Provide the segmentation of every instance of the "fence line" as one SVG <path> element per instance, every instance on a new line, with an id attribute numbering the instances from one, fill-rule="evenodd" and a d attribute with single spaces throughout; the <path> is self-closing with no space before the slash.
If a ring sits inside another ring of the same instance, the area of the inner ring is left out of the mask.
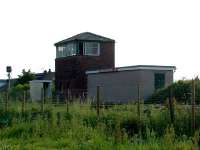
<path id="1" fill-rule="evenodd" d="M 66 107 L 67 112 L 69 112 L 70 107 L 72 103 L 76 102 L 80 102 L 79 103 L 82 108 L 87 107 L 85 104 L 89 103 L 88 95 L 88 91 L 81 89 L 67 89 L 67 91 L 62 90 L 59 94 L 60 94 L 60 101 L 59 99 L 51 98 L 49 99 L 50 101 L 45 97 L 45 93 L 44 89 L 41 89 L 41 100 L 39 101 L 41 109 L 40 108 L 41 112 L 44 112 L 45 108 L 45 106 L 52 105 L 58 105 L 62 106 L 65 105 Z M 12 101 L 17 99 L 18 98 L 21 102 L 21 112 L 23 113 L 28 109 L 27 106 L 28 102 L 30 102 L 30 95 L 28 95 L 28 91 L 26 91 L 14 93 L 14 97 L 10 92 L 5 92 L 0 94 L 0 100 L 1 98 L 0 104 L 3 108 L 5 112 L 7 112 L 11 106 Z M 185 101 L 185 105 L 181 104 L 184 108 L 182 109 L 186 109 L 190 108 L 191 110 L 191 130 L 194 132 L 196 128 L 195 124 L 196 124 L 195 120 L 196 116 L 196 110 L 200 108 L 200 106 L 196 104 L 196 100 L 200 99 L 200 95 L 196 95 L 195 90 L 196 92 L 196 85 L 195 80 L 192 80 L 191 91 L 191 93 L 182 93 L 184 98 L 187 100 L 188 104 Z M 98 86 L 93 89 L 90 89 L 96 91 L 94 96 L 90 101 L 90 106 L 96 108 L 96 113 L 98 117 L 100 116 L 101 108 L 107 107 L 111 107 L 114 105 L 119 105 L 122 103 L 110 103 L 104 100 L 103 97 L 105 93 L 104 88 L 106 87 Z M 148 102 L 145 102 L 145 104 L 142 104 L 143 90 L 143 85 L 139 84 L 135 85 L 136 86 L 130 85 L 129 88 L 134 87 L 132 88 L 135 93 L 135 100 L 133 100 L 127 101 L 133 104 L 137 104 L 137 114 L 140 121 L 142 112 L 141 107 L 141 105 L 146 106 L 148 105 Z M 173 94 L 173 90 L 171 87 L 170 89 L 167 97 L 168 101 L 166 101 L 166 102 L 169 107 L 169 116 L 172 124 L 173 124 L 176 118 L 175 117 L 175 109 L 174 107 L 175 103 L 175 99 Z M 162 105 L 159 106 L 161 109 L 164 104 L 165 103 L 161 103 L 161 99 L 159 97 L 153 100 L 155 102 Z M 115 93 L 118 94 L 123 100 L 123 93 L 121 96 L 120 93 Z M 119 88 L 117 87 L 109 87 L 112 88 Z M 123 88 L 126 89 L 126 87 Z"/>
<path id="2" fill-rule="evenodd" d="M 108 86 L 111 90 L 109 91 L 102 86 L 100 86 L 100 92 L 101 102 L 104 103 L 137 103 L 138 97 L 138 85 L 130 85 L 129 88 L 133 90 L 131 90 L 126 92 L 126 87 L 128 86 L 123 87 L 124 90 L 117 93 L 112 93 L 112 88 L 113 89 L 119 87 L 113 86 Z M 93 101 L 95 101 L 96 97 L 96 87 L 92 89 L 91 89 L 93 93 L 92 97 L 88 92 L 87 90 L 79 89 L 67 89 L 66 91 L 62 91 L 56 94 L 60 95 L 56 97 L 55 92 L 53 92 L 51 97 L 44 99 L 51 99 L 58 102 L 68 100 L 70 103 L 70 101 L 79 100 L 81 104 L 85 102 L 89 99 Z M 5 101 L 19 100 L 23 99 L 23 90 L 22 92 L 18 92 L 12 93 L 5 92 L 0 94 L 0 101 Z M 163 98 L 157 97 L 152 98 L 148 98 L 143 102 L 146 103 L 151 103 L 164 104 L 166 101 L 167 97 Z M 191 104 L 192 95 L 192 91 L 188 93 L 182 93 L 182 97 L 184 101 L 184 103 L 182 100 L 182 103 L 187 104 Z M 139 84 L 140 88 L 140 99 L 144 101 L 144 85 Z M 28 101 L 32 100 L 34 101 L 30 96 L 30 91 L 25 91 L 27 92 L 26 99 Z M 199 104 L 198 103 L 200 100 L 200 95 L 195 94 L 195 103 Z M 109 98 L 111 97 L 105 97 L 109 92 L 109 95 L 117 95 L 111 99 L 117 99 L 110 102 Z M 125 101 L 122 100 L 125 99 L 129 99 Z M 131 93 L 128 97 L 126 96 Z M 79 94 L 76 93 L 79 92 Z"/>

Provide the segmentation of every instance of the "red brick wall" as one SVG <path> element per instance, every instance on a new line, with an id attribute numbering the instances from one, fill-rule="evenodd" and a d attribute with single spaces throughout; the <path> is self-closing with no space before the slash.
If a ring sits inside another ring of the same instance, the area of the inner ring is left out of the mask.
<path id="1" fill-rule="evenodd" d="M 87 78 L 85 72 L 85 71 L 90 70 L 96 70 L 101 69 L 114 68 L 115 66 L 115 55 L 114 51 L 115 51 L 114 43 L 100 43 L 100 56 L 71 56 L 64 58 L 56 58 L 55 61 L 55 75 L 56 89 L 58 90 L 70 88 L 75 89 L 86 89 L 87 87 Z"/>

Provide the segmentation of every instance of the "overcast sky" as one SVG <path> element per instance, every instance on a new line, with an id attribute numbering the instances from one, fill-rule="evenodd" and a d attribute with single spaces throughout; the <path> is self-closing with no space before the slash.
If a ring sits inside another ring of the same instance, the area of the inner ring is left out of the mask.
<path id="1" fill-rule="evenodd" d="M 29 69 L 34 72 L 42 72 L 46 69 L 50 68 L 54 71 L 55 67 L 54 63 L 56 54 L 54 43 L 79 33 L 88 31 L 111 38 L 116 40 L 116 66 L 139 65 L 173 65 L 177 67 L 175 74 L 175 79 L 190 78 L 200 74 L 200 1 L 198 0 L 137 0 L 47 0 L 0 0 L 0 78 L 6 78 L 6 66 L 11 65 L 13 69 L 12 78 L 21 73 L 22 68 Z"/>

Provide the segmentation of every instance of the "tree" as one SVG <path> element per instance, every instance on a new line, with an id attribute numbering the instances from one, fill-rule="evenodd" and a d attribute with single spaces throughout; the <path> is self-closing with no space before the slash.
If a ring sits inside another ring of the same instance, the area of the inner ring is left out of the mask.
<path id="1" fill-rule="evenodd" d="M 30 71 L 30 68 L 27 72 L 24 68 L 22 71 L 22 75 L 19 75 L 18 77 L 17 84 L 23 84 L 21 85 L 28 84 L 30 83 L 28 82 L 35 79 L 35 74 Z"/>
<path id="2" fill-rule="evenodd" d="M 34 80 L 35 78 L 34 72 L 33 74 L 30 70 L 30 68 L 27 72 L 24 68 L 22 71 L 22 74 L 17 76 L 19 77 L 18 79 L 14 86 L 14 87 L 11 88 L 10 95 L 13 98 L 11 99 L 17 100 L 22 99 L 24 92 L 27 92 L 28 91 L 30 87 L 29 85 L 29 81 Z"/>

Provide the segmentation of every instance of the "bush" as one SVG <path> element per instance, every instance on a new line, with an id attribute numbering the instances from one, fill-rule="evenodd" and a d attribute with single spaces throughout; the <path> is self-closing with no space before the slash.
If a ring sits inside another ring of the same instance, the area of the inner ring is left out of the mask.
<path id="1" fill-rule="evenodd" d="M 153 103 L 164 103 L 164 101 L 168 98 L 169 98 L 170 93 L 170 89 L 172 89 L 172 92 L 173 98 L 174 96 L 177 101 L 177 102 L 184 103 L 190 103 L 191 93 L 191 80 L 180 80 L 176 82 L 165 88 L 159 89 L 155 91 L 152 95 L 153 96 L 150 96 L 148 101 L 146 102 Z M 196 94 L 197 96 L 200 95 L 200 81 L 198 80 L 196 80 L 197 89 L 196 90 Z"/>

